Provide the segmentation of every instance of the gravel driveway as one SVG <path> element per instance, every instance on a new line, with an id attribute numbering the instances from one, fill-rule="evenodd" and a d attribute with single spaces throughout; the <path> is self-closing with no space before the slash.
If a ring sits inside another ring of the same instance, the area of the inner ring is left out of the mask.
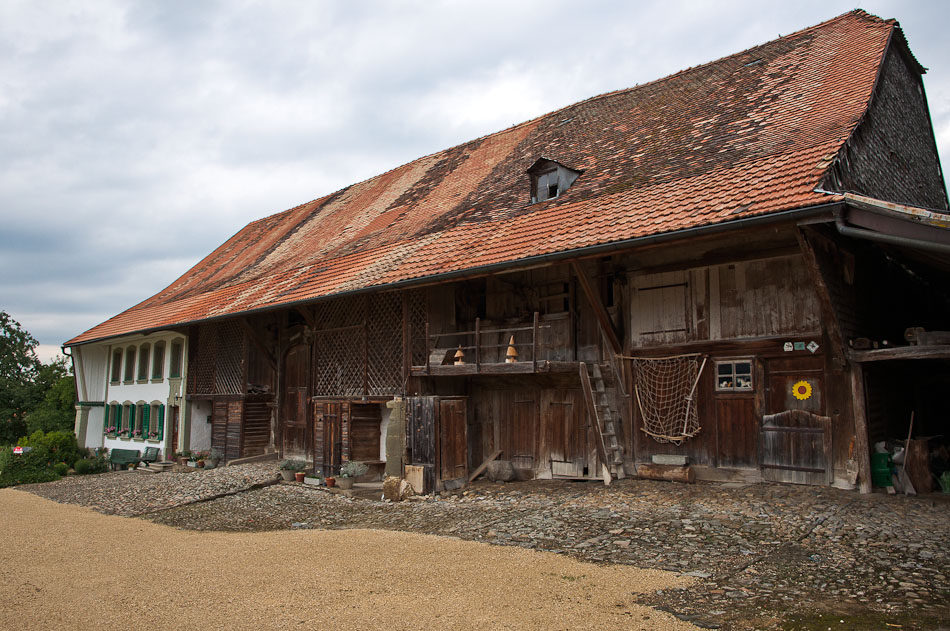
<path id="1" fill-rule="evenodd" d="M 141 515 L 151 521 L 191 530 L 240 531 L 372 528 L 442 535 L 501 545 L 551 551 L 612 567 L 632 566 L 672 571 L 697 579 L 689 589 L 661 589 L 638 595 L 638 600 L 705 627 L 813 629 L 842 628 L 867 629 L 938 629 L 950 616 L 950 553 L 950 500 L 942 495 L 913 498 L 876 494 L 868 496 L 825 488 L 782 485 L 677 484 L 644 480 L 624 480 L 609 487 L 593 483 L 541 482 L 506 484 L 477 483 L 465 491 L 443 497 L 396 503 L 348 498 L 295 484 L 266 485 L 274 481 L 273 463 L 193 473 L 146 475 L 118 473 L 30 486 L 31 491 L 59 501 L 79 503 L 116 514 Z"/>

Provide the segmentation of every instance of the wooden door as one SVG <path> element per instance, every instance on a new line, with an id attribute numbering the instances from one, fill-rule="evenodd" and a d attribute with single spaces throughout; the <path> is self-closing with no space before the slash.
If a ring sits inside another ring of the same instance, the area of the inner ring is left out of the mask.
<path id="1" fill-rule="evenodd" d="M 306 459 L 311 452 L 311 433 L 308 429 L 308 408 L 307 404 L 309 375 L 309 345 L 299 344 L 291 348 L 285 355 L 284 366 L 283 393 L 281 411 L 281 453 L 284 458 L 293 458 Z"/>
<path id="2" fill-rule="evenodd" d="M 178 451 L 179 447 L 179 428 L 180 408 L 177 406 L 172 406 L 171 409 L 172 418 L 171 427 L 172 442 L 168 447 L 165 456 L 166 460 L 170 460 L 174 457 L 174 453 Z"/>
<path id="3" fill-rule="evenodd" d="M 423 486 L 426 490 L 435 488 L 436 438 L 436 413 L 438 397 L 430 396 L 408 397 L 407 405 L 408 447 L 408 464 L 423 467 Z"/>
<path id="4" fill-rule="evenodd" d="M 542 435 L 542 456 L 545 451 L 551 464 L 551 472 L 554 477 L 588 477 L 597 470 L 596 463 L 591 460 L 592 443 L 589 438 L 589 429 L 586 416 L 586 408 L 580 391 L 572 390 L 549 390 L 542 391 L 541 402 L 541 421 L 544 428 Z"/>
<path id="5" fill-rule="evenodd" d="M 538 464 L 538 401 L 531 396 L 534 392 L 500 392 L 501 405 L 498 410 L 501 419 L 499 448 L 503 450 L 503 458 L 511 461 L 516 468 L 533 470 Z"/>
<path id="6" fill-rule="evenodd" d="M 342 463 L 343 449 L 343 427 L 348 421 L 350 403 L 345 401 L 319 401 L 314 404 L 313 438 L 312 436 L 314 470 L 323 475 L 336 475 Z"/>
<path id="7" fill-rule="evenodd" d="M 717 430 L 717 461 L 719 467 L 732 468 L 745 468 L 757 466 L 758 436 L 758 420 L 755 414 L 754 397 L 750 395 L 730 395 L 718 395 L 715 399 Z"/>
<path id="8" fill-rule="evenodd" d="M 467 477 L 468 472 L 467 453 L 467 424 L 466 399 L 440 399 L 438 403 L 439 439 L 439 462 L 440 476 L 443 481 Z"/>
<path id="9" fill-rule="evenodd" d="M 824 378 L 824 359 L 820 356 L 776 358 L 767 363 L 768 394 L 766 407 L 767 413 L 762 420 L 760 431 L 760 444 L 762 475 L 766 480 L 805 484 L 830 484 L 833 478 L 831 418 L 824 415 L 825 406 L 823 386 Z"/>

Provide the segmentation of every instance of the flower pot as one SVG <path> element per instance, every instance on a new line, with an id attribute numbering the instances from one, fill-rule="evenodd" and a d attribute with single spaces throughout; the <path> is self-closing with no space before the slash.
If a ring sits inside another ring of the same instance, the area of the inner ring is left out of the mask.
<path id="1" fill-rule="evenodd" d="M 200 468 L 204 468 L 205 466 L 205 461 L 203 460 L 198 460 L 197 463 L 197 467 Z"/>
<path id="2" fill-rule="evenodd" d="M 178 457 L 178 464 L 182 466 L 186 466 L 189 461 L 187 457 Z"/>
<path id="3" fill-rule="evenodd" d="M 280 469 L 280 475 L 284 481 L 293 481 L 295 478 L 295 473 L 293 470 L 285 469 Z"/>
<path id="4" fill-rule="evenodd" d="M 354 479 L 349 477 L 341 477 L 336 480 L 336 486 L 341 489 L 348 490 L 353 488 Z"/>
<path id="5" fill-rule="evenodd" d="M 295 478 L 297 483 L 303 483 L 306 473 L 302 471 L 299 471 L 295 473 Z"/>
<path id="6" fill-rule="evenodd" d="M 326 485 L 326 486 L 330 488 L 335 487 L 336 483 L 336 479 L 333 477 L 327 477 L 326 479 L 325 477 Z"/>
<path id="7" fill-rule="evenodd" d="M 193 468 L 197 468 L 197 462 L 192 460 L 188 460 L 187 462 L 187 466 Z"/>
<path id="8" fill-rule="evenodd" d="M 303 481 L 305 485 L 320 486 L 322 480 L 318 477 L 312 476 L 305 476 Z"/>

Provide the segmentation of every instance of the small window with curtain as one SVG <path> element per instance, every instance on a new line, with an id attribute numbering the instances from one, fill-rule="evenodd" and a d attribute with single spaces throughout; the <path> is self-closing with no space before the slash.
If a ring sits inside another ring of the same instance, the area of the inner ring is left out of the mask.
<path id="1" fill-rule="evenodd" d="M 733 360 L 716 362 L 716 390 L 722 392 L 747 392 L 753 389 L 752 359 L 741 359 L 739 360 Z"/>

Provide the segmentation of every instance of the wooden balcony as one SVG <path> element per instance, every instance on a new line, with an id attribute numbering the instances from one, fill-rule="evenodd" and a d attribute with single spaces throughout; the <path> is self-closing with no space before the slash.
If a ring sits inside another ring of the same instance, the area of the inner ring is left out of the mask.
<path id="1" fill-rule="evenodd" d="M 538 312 L 534 312 L 532 322 L 501 326 L 484 327 L 481 319 L 476 319 L 474 329 L 431 334 L 427 322 L 425 340 L 425 364 L 411 366 L 411 376 L 443 376 L 490 375 L 577 372 L 577 361 L 543 357 L 547 354 L 542 343 L 542 333 L 553 328 L 551 324 L 541 322 Z M 507 362 L 507 353 L 512 335 L 515 339 L 516 361 Z M 456 354 L 460 349 L 463 355 L 461 363 L 456 363 Z"/>

